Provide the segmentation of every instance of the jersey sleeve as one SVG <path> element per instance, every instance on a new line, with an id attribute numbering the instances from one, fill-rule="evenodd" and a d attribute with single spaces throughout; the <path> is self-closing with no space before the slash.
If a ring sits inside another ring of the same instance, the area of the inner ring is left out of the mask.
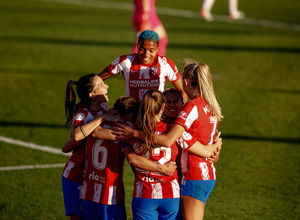
<path id="1" fill-rule="evenodd" d="M 117 75 L 123 71 L 124 67 L 123 68 L 123 63 L 126 59 L 126 57 L 128 56 L 125 55 L 121 56 L 115 59 L 107 68 L 108 72 L 112 75 Z"/>
<path id="2" fill-rule="evenodd" d="M 199 116 L 197 107 L 190 101 L 185 105 L 175 121 L 175 123 L 180 125 L 184 127 L 186 131 L 190 129 L 190 128 L 194 122 Z"/>
<path id="3" fill-rule="evenodd" d="M 176 142 L 183 150 L 187 150 L 193 145 L 197 142 L 197 139 L 187 132 L 185 131 Z"/>
<path id="4" fill-rule="evenodd" d="M 176 65 L 175 64 L 171 59 L 167 58 L 165 59 L 167 59 L 167 63 L 169 68 L 168 68 L 169 70 L 167 76 L 169 81 L 174 83 L 174 82 L 178 81 L 181 77 L 181 76 L 178 70 Z"/>
<path id="5" fill-rule="evenodd" d="M 77 112 L 73 118 L 72 126 L 80 124 L 81 125 L 83 125 L 85 123 L 88 113 L 86 110 L 82 110 L 82 111 Z"/>

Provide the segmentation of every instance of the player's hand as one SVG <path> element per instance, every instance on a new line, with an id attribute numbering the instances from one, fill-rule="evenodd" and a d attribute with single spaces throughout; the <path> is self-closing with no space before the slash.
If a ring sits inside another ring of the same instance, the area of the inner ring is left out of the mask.
<path id="1" fill-rule="evenodd" d="M 109 108 L 107 112 L 104 114 L 112 115 L 116 115 L 117 114 L 117 110 L 112 109 L 114 108 Z"/>
<path id="2" fill-rule="evenodd" d="M 219 159 L 220 150 L 218 147 L 216 151 L 214 151 L 213 155 L 209 158 L 208 159 L 209 162 L 216 163 Z"/>
<path id="3" fill-rule="evenodd" d="M 163 165 L 164 166 L 163 171 L 163 173 L 169 176 L 173 175 L 173 174 L 176 170 L 177 167 L 176 162 L 172 161 L 170 162 L 169 162 Z"/>
<path id="4" fill-rule="evenodd" d="M 127 122 L 126 125 L 118 123 L 117 122 L 118 127 L 113 127 L 113 132 L 112 132 L 115 136 L 116 134 L 117 139 L 130 138 L 134 137 L 134 134 L 136 130 L 135 130 L 134 126 L 131 122 Z"/>
<path id="5" fill-rule="evenodd" d="M 118 115 L 105 114 L 101 116 L 103 116 L 103 121 L 111 122 L 122 123 L 124 122 L 122 118 Z"/>
<path id="6" fill-rule="evenodd" d="M 207 159 L 209 160 L 209 161 L 214 163 L 218 161 L 219 159 L 219 155 L 221 150 L 222 142 L 222 138 L 219 136 L 221 136 L 221 132 L 218 132 L 218 134 L 215 140 L 217 142 L 214 144 L 213 145 L 216 149 L 213 153 L 211 157 Z"/>
<path id="7" fill-rule="evenodd" d="M 221 132 L 218 132 L 218 134 L 215 140 L 216 143 L 214 144 L 216 147 L 217 148 L 220 150 L 221 150 L 222 142 L 222 138 L 219 136 L 221 136 Z"/>

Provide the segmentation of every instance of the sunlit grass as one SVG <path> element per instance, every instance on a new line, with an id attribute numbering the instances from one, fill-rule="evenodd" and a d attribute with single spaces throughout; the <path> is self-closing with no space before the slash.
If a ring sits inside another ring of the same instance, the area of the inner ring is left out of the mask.
<path id="1" fill-rule="evenodd" d="M 224 119 L 220 124 L 223 140 L 223 146 L 220 159 L 216 164 L 217 172 L 217 183 L 207 202 L 204 219 L 297 219 L 300 213 L 299 206 L 299 130 L 300 88 L 299 61 L 300 55 L 299 31 L 217 22 L 208 23 L 201 20 L 160 15 L 168 33 L 169 43 L 167 54 L 182 72 L 182 58 L 189 57 L 208 64 L 214 77 L 215 92 L 222 108 Z M 131 23 L 131 11 L 126 11 L 35 1 L 20 1 L 15 0 L 0 2 L 0 80 L 0 135 L 33 143 L 60 148 L 70 136 L 69 127 L 61 127 L 65 120 L 64 113 L 64 98 L 65 88 L 68 80 L 76 80 L 82 75 L 88 73 L 97 73 L 120 55 L 131 53 L 134 35 Z M 0 171 L 0 219 L 65 219 L 61 183 L 62 168 L 10 171 Z M 0 142 L 0 166 L 10 166 L 63 163 L 67 161 L 67 157 L 33 150 Z M 255 0 L 250 2 L 240 1 L 240 6 L 250 18 L 264 18 L 284 22 L 299 23 L 299 16 L 293 13 L 299 9 L 299 3 L 291 0 L 268 3 L 269 7 L 256 8 L 262 1 Z M 107 80 L 109 96 L 108 106 L 111 107 L 118 97 L 126 94 L 122 75 Z M 131 210 L 131 200 L 133 185 L 133 174 L 126 163 L 124 178 L 126 190 L 126 204 L 128 219 L 132 219 Z M 201 2 L 193 0 L 187 5 L 178 0 L 156 1 L 159 6 L 178 8 L 197 12 Z M 213 13 L 226 14 L 226 2 L 216 1 Z"/>

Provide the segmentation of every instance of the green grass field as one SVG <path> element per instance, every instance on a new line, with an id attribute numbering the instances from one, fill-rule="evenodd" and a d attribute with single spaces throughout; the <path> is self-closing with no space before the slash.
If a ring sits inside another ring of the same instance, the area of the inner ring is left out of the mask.
<path id="1" fill-rule="evenodd" d="M 216 163 L 217 175 L 216 185 L 207 202 L 204 219 L 256 219 L 299 219 L 300 213 L 300 144 L 300 73 L 300 2 L 295 0 L 278 1 L 240 0 L 239 7 L 251 22 L 229 22 L 221 19 L 208 23 L 196 17 L 185 17 L 181 14 L 173 16 L 162 13 L 158 14 L 168 33 L 169 43 L 167 54 L 182 71 L 182 58 L 189 57 L 208 64 L 214 77 L 215 92 L 223 111 L 224 118 L 219 128 L 222 132 L 223 144 L 219 162 Z M 71 79 L 77 80 L 82 74 L 99 72 L 117 57 L 131 52 L 134 37 L 134 33 L 131 22 L 132 11 L 118 8 L 120 0 L 111 1 L 116 7 L 100 7 L 101 0 L 71 0 L 65 2 L 2 0 L 0 4 L 0 136 L 52 147 L 59 149 L 69 137 L 71 129 L 61 126 L 64 122 L 64 93 L 67 81 Z M 61 182 L 62 167 L 58 168 L 0 171 L 0 219 L 65 219 Z M 0 141 L 0 167 L 29 165 L 67 163 L 67 156 L 44 152 Z M 187 11 L 197 13 L 200 8 L 201 1 L 191 0 L 183 4 L 180 0 L 157 0 L 157 6 Z M 125 95 L 123 78 L 118 76 L 106 81 L 109 86 L 110 107 L 119 96 Z M 133 177 L 127 163 L 125 167 L 126 201 L 128 219 L 132 218 L 130 207 Z M 215 3 L 212 13 L 225 16 L 227 12 L 227 1 L 219 1 Z M 262 20 L 277 22 L 262 26 Z M 123 0 L 122 3 L 131 3 L 131 0 Z"/>

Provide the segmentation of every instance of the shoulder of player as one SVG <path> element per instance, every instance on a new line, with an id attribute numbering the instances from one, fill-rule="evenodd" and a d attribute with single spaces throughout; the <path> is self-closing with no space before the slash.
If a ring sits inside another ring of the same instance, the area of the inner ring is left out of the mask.
<path id="1" fill-rule="evenodd" d="M 99 112 L 97 113 L 100 114 L 104 114 L 108 111 L 108 107 L 106 102 L 102 102 L 100 105 L 101 107 Z"/>
<path id="2" fill-rule="evenodd" d="M 195 105 L 202 107 L 207 105 L 207 103 L 205 99 L 200 96 L 198 96 L 193 100 L 192 101 L 194 104 Z"/>
<path id="3" fill-rule="evenodd" d="M 164 67 L 160 69 L 167 71 L 172 71 L 176 73 L 178 72 L 177 66 L 176 65 L 171 59 L 166 57 L 158 56 L 158 62 L 161 67 Z"/>
<path id="4" fill-rule="evenodd" d="M 174 61 L 167 57 L 163 56 L 157 55 L 158 59 L 158 61 L 160 64 L 171 65 L 175 65 Z"/>
<path id="5" fill-rule="evenodd" d="M 198 104 L 195 99 L 193 100 L 192 100 L 186 103 L 183 107 L 179 115 L 180 116 L 184 118 L 188 115 L 192 113 L 195 113 L 198 112 L 197 108 L 198 110 L 200 106 Z M 196 109 L 196 112 L 195 111 Z"/>
<path id="6" fill-rule="evenodd" d="M 124 61 L 128 61 L 132 62 L 134 59 L 136 54 L 132 54 L 128 55 L 122 55 L 116 58 L 110 65 L 110 66 L 114 67 L 118 65 L 119 64 L 124 63 Z"/>
<path id="7" fill-rule="evenodd" d="M 71 127 L 72 125 L 72 127 L 79 124 L 83 124 L 88 116 L 89 115 L 89 111 L 85 108 L 82 108 L 80 109 L 74 114 L 73 119 Z"/>
<path id="8" fill-rule="evenodd" d="M 86 117 L 89 113 L 88 109 L 84 107 L 82 108 L 81 108 L 74 114 L 74 118 L 76 118 L 80 115 L 85 116 Z"/>
<path id="9" fill-rule="evenodd" d="M 206 116 L 207 112 L 210 112 L 210 109 L 206 101 L 206 100 L 199 96 L 194 99 L 195 100 L 190 101 L 190 104 L 188 108 L 191 111 L 193 111 L 194 108 L 198 108 L 197 109 L 198 114 L 205 114 Z"/>

